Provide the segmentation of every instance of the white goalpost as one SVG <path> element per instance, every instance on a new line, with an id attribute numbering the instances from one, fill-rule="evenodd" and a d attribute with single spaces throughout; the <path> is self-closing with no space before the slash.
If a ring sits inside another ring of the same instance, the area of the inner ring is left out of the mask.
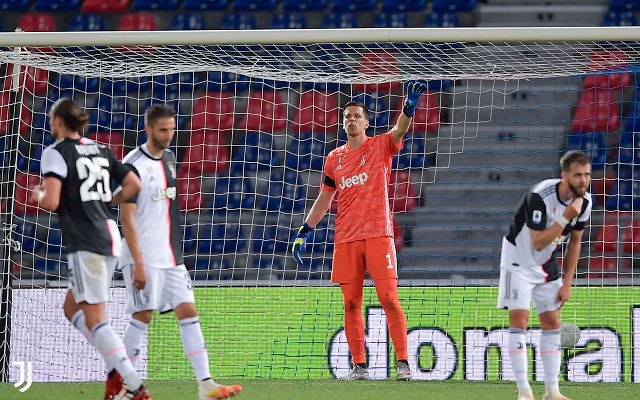
<path id="1" fill-rule="evenodd" d="M 563 309 L 561 320 L 577 324 L 581 330 L 577 348 L 565 350 L 566 381 L 640 382 L 640 300 L 633 290 L 640 251 L 640 168 L 640 43 L 640 27 L 563 28 L 464 28 L 114 32 L 0 33 L 0 218 L 4 232 L 0 308 L 0 380 L 16 380 L 19 372 L 11 362 L 32 362 L 34 381 L 84 381 L 104 379 L 103 365 L 96 351 L 71 327 L 60 311 L 68 279 L 65 249 L 57 218 L 30 201 L 29 192 L 38 182 L 41 150 L 53 142 L 47 120 L 48 109 L 61 96 L 78 101 L 92 117 L 84 134 L 110 147 L 119 158 L 144 141 L 143 112 L 151 104 L 167 104 L 176 110 L 178 128 L 172 148 L 179 162 L 178 187 L 184 230 L 185 263 L 195 281 L 197 303 L 215 378 L 331 378 L 347 372 L 350 362 L 343 328 L 342 293 L 330 283 L 335 206 L 315 230 L 301 267 L 289 256 L 291 242 L 320 189 L 323 162 L 328 152 L 347 141 L 341 126 L 341 105 L 354 99 L 370 108 L 370 136 L 386 132 L 396 121 L 409 80 L 425 79 L 430 87 L 419 104 L 403 148 L 394 159 L 390 197 L 399 267 L 399 295 L 408 320 L 410 364 L 416 379 L 513 380 L 513 374 L 507 361 L 507 314 L 495 308 L 501 243 L 519 199 L 534 182 L 559 176 L 559 157 L 567 150 L 580 149 L 592 157 L 594 212 L 584 235 L 573 298 Z M 188 362 L 177 344 L 179 333 L 171 317 L 158 317 L 150 326 L 139 365 L 143 378 L 188 378 Z M 383 311 L 368 280 L 364 300 L 369 369 L 373 379 L 386 379 L 395 361 Z M 124 288 L 116 273 L 109 310 L 110 322 L 122 333 L 126 322 Z M 531 378 L 542 381 L 538 325 L 530 326 L 528 340 L 533 350 Z"/>

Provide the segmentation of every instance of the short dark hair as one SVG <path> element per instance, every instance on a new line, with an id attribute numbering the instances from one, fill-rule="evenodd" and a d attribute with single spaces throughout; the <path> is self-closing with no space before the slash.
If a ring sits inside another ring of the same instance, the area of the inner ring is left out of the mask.
<path id="1" fill-rule="evenodd" d="M 172 118 L 175 116 L 175 112 L 172 108 L 165 105 L 152 105 L 146 109 L 145 114 L 145 126 L 153 126 L 159 119 L 166 118 Z"/>
<path id="2" fill-rule="evenodd" d="M 576 150 L 572 150 L 567 152 L 561 157 L 560 161 L 560 165 L 563 172 L 569 172 L 573 163 L 577 163 L 580 165 L 587 165 L 592 163 L 590 159 L 585 153 Z"/>
<path id="3" fill-rule="evenodd" d="M 86 126 L 89 121 L 89 115 L 83 112 L 83 111 L 79 104 L 68 98 L 61 98 L 55 102 L 51 109 L 51 114 L 56 117 L 62 120 L 66 128 L 74 132 L 79 132 Z"/>
<path id="4" fill-rule="evenodd" d="M 348 109 L 347 108 L 352 106 L 361 107 L 363 111 L 364 117 L 368 119 L 369 117 L 369 111 L 366 106 L 362 103 L 355 101 L 349 101 L 351 102 L 347 102 L 343 107 L 343 113 L 344 115 L 344 110 Z"/>

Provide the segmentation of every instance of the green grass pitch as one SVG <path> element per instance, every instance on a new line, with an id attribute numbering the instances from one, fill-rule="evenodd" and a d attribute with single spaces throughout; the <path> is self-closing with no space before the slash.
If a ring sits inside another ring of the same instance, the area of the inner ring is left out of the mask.
<path id="1" fill-rule="evenodd" d="M 516 400 L 515 383 L 511 382 L 426 381 L 401 382 L 389 381 L 380 381 L 356 382 L 329 380 L 265 380 L 241 380 L 236 382 L 243 385 L 243 393 L 236 399 L 259 400 L 294 400 L 298 399 L 307 400 L 381 400 L 385 399 L 412 400 L 437 399 L 441 400 L 456 399 L 489 400 Z M 62 399 L 69 400 L 102 399 L 104 384 L 99 382 L 90 383 L 34 383 L 30 389 L 21 394 L 11 383 L 0 383 L 0 400 L 51 400 Z M 640 399 L 640 385 L 631 383 L 620 383 L 616 384 L 594 383 L 578 384 L 561 382 L 561 389 L 564 394 L 575 400 L 626 399 Z M 153 380 L 147 382 L 154 400 L 197 400 L 197 390 L 193 381 L 175 380 Z M 545 388 L 536 382 L 533 387 L 537 399 L 541 399 Z"/>

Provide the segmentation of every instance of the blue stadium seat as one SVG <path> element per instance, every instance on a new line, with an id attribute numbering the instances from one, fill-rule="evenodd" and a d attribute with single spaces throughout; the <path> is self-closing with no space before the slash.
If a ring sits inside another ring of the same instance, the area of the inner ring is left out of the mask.
<path id="1" fill-rule="evenodd" d="M 182 13 L 180 14 L 176 14 L 173 18 L 170 27 L 171 30 L 204 30 L 208 29 L 208 27 L 205 16 L 201 14 L 190 14 Z"/>
<path id="2" fill-rule="evenodd" d="M 247 176 L 258 171 L 270 170 L 274 166 L 279 165 L 278 153 L 273 147 L 273 140 L 270 134 L 258 132 L 246 132 L 241 140 L 232 161 L 231 168 L 231 174 L 239 176 Z"/>
<path id="3" fill-rule="evenodd" d="M 5 11 L 12 11 L 16 12 L 23 11 L 27 11 L 29 7 L 30 0 L 0 0 L 0 10 Z"/>
<path id="4" fill-rule="evenodd" d="M 150 83 L 149 77 L 146 77 L 121 79 L 116 80 L 110 79 L 104 79 L 101 89 L 101 92 L 105 94 L 117 96 L 118 95 L 127 95 L 136 94 L 147 91 L 149 89 Z"/>
<path id="5" fill-rule="evenodd" d="M 637 26 L 638 24 L 637 18 L 634 11 L 618 10 L 610 10 L 604 17 L 602 25 L 605 26 Z"/>
<path id="6" fill-rule="evenodd" d="M 394 157 L 392 166 L 394 169 L 419 168 L 429 167 L 425 164 L 426 159 L 425 154 L 425 145 L 426 139 L 424 135 L 412 133 L 410 133 L 404 136 L 404 146 Z"/>
<path id="7" fill-rule="evenodd" d="M 252 14 L 246 13 L 231 13 L 226 15 L 222 18 L 221 23 L 220 29 L 227 30 L 243 30 L 256 29 L 257 26 L 255 18 Z"/>
<path id="8" fill-rule="evenodd" d="M 51 12 L 64 11 L 72 11 L 77 10 L 80 6 L 80 0 L 36 0 L 33 7 L 35 11 Z"/>
<path id="9" fill-rule="evenodd" d="M 39 241 L 36 238 L 36 231 L 37 227 L 36 223 L 26 220 L 17 222 L 13 239 L 21 243 L 22 252 L 23 251 L 30 253 L 34 252 L 39 249 L 40 245 Z"/>
<path id="10" fill-rule="evenodd" d="M 63 97 L 70 98 L 74 98 L 74 87 L 75 89 L 74 77 L 71 75 L 64 75 L 56 74 L 53 79 L 53 85 L 50 87 L 48 95 L 56 98 L 56 100 Z"/>
<path id="11" fill-rule="evenodd" d="M 95 14 L 80 14 L 73 17 L 70 22 L 68 26 L 68 31 L 102 31 L 106 30 L 106 27 L 104 19 L 101 15 Z"/>
<path id="12" fill-rule="evenodd" d="M 612 10 L 623 11 L 621 10 L 631 11 L 635 11 L 640 10 L 640 0 L 610 0 L 609 5 L 609 9 Z"/>
<path id="13" fill-rule="evenodd" d="M 474 10 L 477 5 L 477 0 L 433 0 L 432 6 L 432 10 L 436 12 L 465 12 Z"/>
<path id="14" fill-rule="evenodd" d="M 388 12 L 405 11 L 420 11 L 424 9 L 426 5 L 426 0 L 382 0 L 382 4 L 381 9 Z"/>
<path id="15" fill-rule="evenodd" d="M 235 253 L 244 249 L 246 242 L 244 231 L 239 224 L 229 223 L 221 224 L 205 225 L 200 234 L 198 241 L 198 250 L 199 254 L 218 254 Z"/>
<path id="16" fill-rule="evenodd" d="M 268 211 L 280 211 L 284 213 L 289 213 L 303 211 L 305 204 L 305 198 L 304 189 L 297 172 L 289 171 L 283 175 L 280 173 L 273 173 L 270 178 L 266 195 L 264 196 L 260 205 L 260 209 Z"/>
<path id="17" fill-rule="evenodd" d="M 178 10 L 179 6 L 178 0 L 134 0 L 130 8 L 134 11 L 173 11 Z"/>
<path id="18" fill-rule="evenodd" d="M 184 253 L 188 253 L 194 250 L 195 246 L 194 233 L 193 234 L 194 229 L 192 225 L 187 224 L 183 224 L 183 251 Z"/>
<path id="19" fill-rule="evenodd" d="M 324 17 L 322 28 L 325 29 L 334 29 L 357 28 L 358 26 L 358 22 L 356 14 L 352 12 L 331 12 Z"/>
<path id="20" fill-rule="evenodd" d="M 611 210 L 628 211 L 637 210 L 640 205 L 640 174 L 640 170 L 633 175 L 628 172 L 621 173 L 617 180 L 615 182 L 611 193 L 607 200 L 605 207 L 606 210 Z"/>
<path id="21" fill-rule="evenodd" d="M 253 225 L 253 231 L 251 248 L 254 253 L 264 255 L 278 253 L 287 253 L 290 241 L 295 236 L 296 232 L 289 227 L 280 225 Z"/>
<path id="22" fill-rule="evenodd" d="M 433 12 L 426 15 L 425 20 L 425 27 L 459 27 L 459 19 L 456 13 L 452 12 L 443 12 L 441 13 Z"/>
<path id="23" fill-rule="evenodd" d="M 593 171 L 603 169 L 607 156 L 607 148 L 601 133 L 573 133 L 568 135 L 566 150 L 578 150 L 586 153 L 590 157 Z"/>
<path id="24" fill-rule="evenodd" d="M 196 272 L 202 272 L 206 271 L 211 273 L 211 275 L 208 274 L 204 276 L 196 275 L 196 279 L 219 279 L 221 271 L 229 270 L 228 261 L 224 257 L 220 256 L 197 255 L 195 264 L 195 268 Z"/>
<path id="25" fill-rule="evenodd" d="M 287 148 L 287 152 L 285 158 L 285 167 L 294 171 L 300 171 L 309 170 L 322 171 L 325 158 L 329 151 L 326 135 L 320 134 L 315 134 L 303 133 L 294 137 L 291 143 Z"/>
<path id="26" fill-rule="evenodd" d="M 88 78 L 77 74 L 74 78 L 75 89 L 84 92 L 89 93 L 97 92 L 100 84 L 100 79 L 96 77 L 90 77 Z"/>
<path id="27" fill-rule="evenodd" d="M 283 13 L 278 13 L 273 16 L 272 24 L 271 29 L 305 29 L 307 25 L 305 16 L 301 13 L 291 12 L 281 12 Z"/>
<path id="28" fill-rule="evenodd" d="M 331 225 L 323 224 L 314 229 L 313 234 L 309 243 L 311 245 L 311 249 L 307 248 L 311 255 L 315 257 L 323 257 L 329 255 L 333 252 L 334 244 L 334 228 L 333 223 L 329 224 Z"/>
<path id="29" fill-rule="evenodd" d="M 235 10 L 246 11 L 270 11 L 275 9 L 277 5 L 278 1 L 276 0 L 233 0 L 232 8 Z"/>
<path id="30" fill-rule="evenodd" d="M 130 130 L 137 129 L 136 120 L 134 120 L 134 113 L 128 109 L 127 102 L 127 97 L 120 96 L 114 97 L 103 95 L 99 97 L 97 104 L 97 109 L 92 112 L 91 116 L 90 126 L 95 127 L 97 132 L 113 131 L 113 130 L 122 132 L 126 130 Z"/>
<path id="31" fill-rule="evenodd" d="M 408 19 L 406 14 L 402 12 L 394 12 L 390 13 L 384 12 L 380 12 L 376 17 L 373 24 L 373 27 L 378 28 L 405 28 L 410 27 Z"/>
<path id="32" fill-rule="evenodd" d="M 202 83 L 202 89 L 206 92 L 229 92 L 236 93 L 248 91 L 249 89 L 251 79 L 246 75 L 242 75 L 230 72 L 214 71 L 209 71 L 206 76 L 206 78 Z"/>
<path id="33" fill-rule="evenodd" d="M 55 275 L 60 275 L 68 270 L 68 262 L 58 259 L 49 259 L 37 258 L 34 263 L 34 269 L 39 272 L 44 273 L 49 273 Z"/>
<path id="34" fill-rule="evenodd" d="M 62 236 L 61 228 L 59 224 L 52 224 L 49 230 L 47 230 L 47 235 L 43 239 L 46 247 L 47 257 L 55 259 L 57 254 L 58 255 L 65 251 L 64 250 Z"/>
<path id="35" fill-rule="evenodd" d="M 377 0 L 363 0 L 341 1 L 336 1 L 338 0 L 332 2 L 332 11 L 347 11 L 362 12 L 373 11 L 376 6 Z"/>
<path id="36" fill-rule="evenodd" d="M 197 77 L 196 73 L 187 72 L 155 76 L 151 84 L 152 93 L 154 97 L 158 96 L 165 97 L 169 94 L 184 92 L 191 94 Z"/>
<path id="37" fill-rule="evenodd" d="M 618 151 L 618 153 L 615 158 L 616 168 L 621 174 L 626 173 L 630 174 L 633 170 L 638 169 L 638 165 L 640 165 L 640 134 L 629 132 L 625 132 L 621 134 Z"/>
<path id="38" fill-rule="evenodd" d="M 388 128 L 389 124 L 389 108 L 388 99 L 384 96 L 380 96 L 376 93 L 362 93 L 354 96 L 353 100 L 365 104 L 369 111 L 369 118 L 370 126 L 368 131 L 371 132 L 377 128 Z"/>
<path id="39" fill-rule="evenodd" d="M 248 178 L 244 177 L 223 176 L 216 179 L 215 187 L 212 202 L 212 207 L 214 211 L 219 210 L 236 211 L 242 208 L 246 209 L 250 209 L 254 207 L 256 198 L 255 191 L 251 182 Z"/>
<path id="40" fill-rule="evenodd" d="M 183 8 L 188 11 L 214 10 L 222 10 L 226 9 L 229 0 L 185 0 L 183 4 Z"/>
<path id="41" fill-rule="evenodd" d="M 283 10 L 290 11 L 320 11 L 324 10 L 327 6 L 327 0 L 283 0 Z"/>
<path id="42" fill-rule="evenodd" d="M 284 271 L 284 258 L 280 256 L 268 255 L 264 255 L 262 256 L 258 255 L 252 259 L 252 267 L 256 269 L 268 270 L 277 271 Z M 254 240 L 254 245 L 256 243 Z"/>

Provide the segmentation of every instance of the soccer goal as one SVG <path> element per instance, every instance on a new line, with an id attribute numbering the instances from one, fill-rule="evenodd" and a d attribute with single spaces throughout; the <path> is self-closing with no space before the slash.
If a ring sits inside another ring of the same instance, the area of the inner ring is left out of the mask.
<path id="1" fill-rule="evenodd" d="M 60 96 L 77 100 L 92 117 L 85 135 L 109 146 L 118 157 L 145 141 L 142 116 L 147 105 L 163 103 L 176 109 L 178 130 L 172 149 L 177 153 L 180 208 L 183 212 L 185 261 L 192 277 L 215 378 L 328 378 L 348 372 L 350 362 L 344 331 L 341 291 L 329 282 L 333 245 L 333 223 L 337 205 L 315 230 L 302 267 L 289 254 L 291 241 L 319 191 L 324 157 L 347 140 L 341 124 L 341 105 L 352 99 L 365 103 L 370 111 L 370 135 L 383 133 L 395 124 L 409 79 L 427 79 L 430 88 L 421 100 L 403 148 L 395 158 L 389 191 L 399 265 L 400 299 L 408 318 L 409 360 L 416 379 L 513 380 L 508 361 L 506 313 L 496 309 L 500 244 L 521 195 L 535 182 L 560 176 L 558 157 L 568 149 L 580 149 L 592 156 L 594 209 L 584 240 L 572 300 L 563 308 L 562 321 L 576 323 L 581 330 L 577 348 L 565 350 L 565 379 L 578 382 L 640 381 L 640 297 L 633 292 L 640 249 L 640 169 L 634 167 L 640 160 L 639 28 L 383 29 L 158 32 L 0 33 L 0 156 L 2 160 L 0 196 L 3 243 L 0 338 L 3 379 L 18 380 L 18 362 L 32 364 L 34 381 L 100 381 L 105 375 L 98 353 L 65 321 L 61 308 L 69 274 L 58 219 L 31 202 L 28 191 L 39 182 L 39 162 L 43 148 L 52 143 L 46 113 Z M 187 378 L 190 370 L 179 344 L 179 332 L 173 317 L 160 316 L 151 324 L 138 368 L 148 378 Z M 384 313 L 368 280 L 364 300 L 369 369 L 374 379 L 387 379 L 395 362 Z M 108 312 L 111 323 L 121 333 L 127 320 L 123 285 L 117 273 Z M 537 324 L 529 329 L 533 379 L 543 380 Z"/>

